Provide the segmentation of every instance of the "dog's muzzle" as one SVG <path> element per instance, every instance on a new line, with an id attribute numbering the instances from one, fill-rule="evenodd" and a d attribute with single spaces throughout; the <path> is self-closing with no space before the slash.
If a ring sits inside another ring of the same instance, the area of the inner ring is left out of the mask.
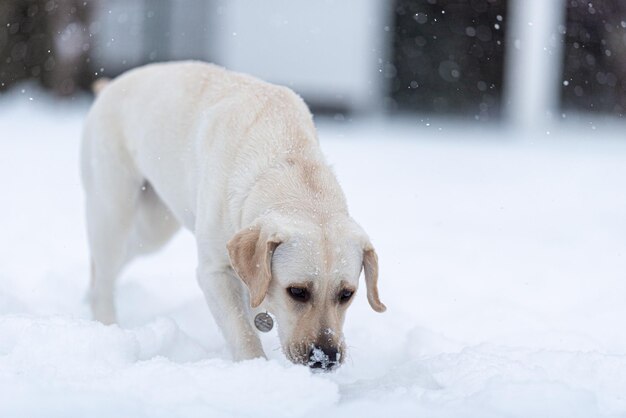
<path id="1" fill-rule="evenodd" d="M 315 371 L 330 371 L 336 368 L 340 365 L 341 353 L 336 348 L 312 346 L 309 352 L 308 361 L 307 365 Z"/>

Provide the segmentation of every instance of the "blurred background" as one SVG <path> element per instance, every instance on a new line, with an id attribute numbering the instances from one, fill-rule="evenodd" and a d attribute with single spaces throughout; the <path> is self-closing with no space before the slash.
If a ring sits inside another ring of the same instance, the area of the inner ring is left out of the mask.
<path id="1" fill-rule="evenodd" d="M 68 97 L 87 89 L 93 80 L 102 76 L 113 77 L 124 71 L 149 62 L 185 59 L 205 60 L 294 88 L 317 114 L 329 114 L 340 120 L 350 115 L 419 115 L 446 116 L 488 122 L 501 121 L 528 126 L 541 126 L 552 121 L 589 113 L 622 118 L 626 104 L 626 3 L 618 0 L 369 0 L 350 1 L 224 0 L 4 0 L 0 1 L 0 93 L 25 80 L 34 80 L 57 96 Z"/>

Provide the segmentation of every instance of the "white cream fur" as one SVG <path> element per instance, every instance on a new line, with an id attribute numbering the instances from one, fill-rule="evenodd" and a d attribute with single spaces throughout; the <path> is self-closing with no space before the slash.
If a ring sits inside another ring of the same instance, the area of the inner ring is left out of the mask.
<path id="1" fill-rule="evenodd" d="M 150 65 L 133 70 L 103 86 L 86 120 L 82 152 L 82 174 L 86 197 L 88 232 L 92 261 L 91 303 L 94 317 L 105 323 L 115 322 L 114 283 L 122 268 L 136 256 L 159 248 L 182 225 L 195 235 L 198 246 L 198 282 L 236 360 L 265 356 L 252 321 L 254 313 L 267 310 L 276 317 L 284 353 L 294 362 L 307 363 L 307 350 L 320 344 L 335 347 L 343 354 L 342 324 L 347 304 L 336 304 L 336 294 L 347 286 L 356 290 L 362 265 L 366 265 L 368 297 L 375 311 L 385 310 L 377 295 L 377 259 L 367 236 L 349 216 L 343 193 L 322 155 L 311 115 L 303 101 L 291 90 L 200 62 L 182 62 Z M 267 256 L 268 286 L 255 286 L 262 280 L 259 263 L 246 256 L 246 240 L 256 239 L 255 252 L 267 247 L 264 240 L 276 241 Z M 290 298 L 286 287 L 302 283 L 311 285 L 312 302 L 303 304 Z M 251 309 L 249 295 L 258 292 L 259 305 Z"/>

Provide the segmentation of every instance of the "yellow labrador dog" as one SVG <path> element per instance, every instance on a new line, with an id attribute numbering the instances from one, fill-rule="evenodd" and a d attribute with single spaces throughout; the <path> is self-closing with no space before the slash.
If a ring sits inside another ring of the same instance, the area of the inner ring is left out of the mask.
<path id="1" fill-rule="evenodd" d="M 82 146 L 82 178 L 86 196 L 87 222 L 92 271 L 90 297 L 94 318 L 106 324 L 115 323 L 114 282 L 122 269 L 134 257 L 159 249 L 182 225 L 195 235 L 199 262 L 196 279 L 236 361 L 265 356 L 254 323 L 255 314 L 270 312 L 276 319 L 283 352 L 293 362 L 324 370 L 334 369 L 346 358 L 342 329 L 345 313 L 357 289 L 360 273 L 363 268 L 369 303 L 376 312 L 385 311 L 377 291 L 378 258 L 366 234 L 349 215 L 344 195 L 322 155 L 311 115 L 303 101 L 291 90 L 199 61 L 148 65 L 131 71 L 110 82 L 95 85 L 99 94 L 87 117 Z"/>

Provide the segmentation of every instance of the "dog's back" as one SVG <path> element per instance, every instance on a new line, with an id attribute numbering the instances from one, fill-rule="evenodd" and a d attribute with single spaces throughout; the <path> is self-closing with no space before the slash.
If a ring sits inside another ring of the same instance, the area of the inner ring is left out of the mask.
<path id="1" fill-rule="evenodd" d="M 195 218 L 193 213 L 199 202 L 195 201 L 200 187 L 209 188 L 213 200 L 246 189 L 245 183 L 266 169 L 275 157 L 289 153 L 307 153 L 309 158 L 322 160 L 311 116 L 304 102 L 291 90 L 209 64 L 197 62 L 153 64 L 130 71 L 112 81 L 101 91 L 88 116 L 85 133 L 84 153 L 88 154 L 95 148 L 115 149 L 115 153 L 124 158 L 127 168 L 136 171 L 138 176 L 150 183 L 182 223 L 193 230 Z M 83 160 L 90 160 L 86 154 Z"/>

